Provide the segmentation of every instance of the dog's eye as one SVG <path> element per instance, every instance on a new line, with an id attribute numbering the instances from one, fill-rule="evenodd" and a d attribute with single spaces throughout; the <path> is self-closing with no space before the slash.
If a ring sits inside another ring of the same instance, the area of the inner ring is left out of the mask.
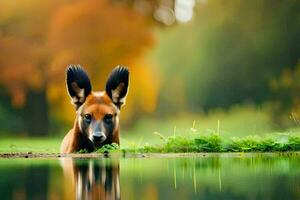
<path id="1" fill-rule="evenodd" d="M 92 118 L 91 114 L 85 114 L 84 116 L 84 120 L 88 123 L 90 123 L 92 119 Z"/>
<path id="2" fill-rule="evenodd" d="M 104 121 L 107 123 L 111 122 L 113 117 L 113 115 L 111 114 L 106 114 L 104 117 Z"/>

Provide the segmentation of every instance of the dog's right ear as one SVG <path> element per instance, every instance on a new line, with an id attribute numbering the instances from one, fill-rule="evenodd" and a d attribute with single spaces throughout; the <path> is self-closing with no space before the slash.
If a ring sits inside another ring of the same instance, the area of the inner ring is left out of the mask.
<path id="1" fill-rule="evenodd" d="M 90 80 L 85 70 L 79 65 L 71 65 L 67 68 L 66 73 L 66 80 L 67 88 L 72 104 L 76 107 L 76 111 L 85 101 L 87 96 L 91 93 L 92 89 L 91 85 Z"/>

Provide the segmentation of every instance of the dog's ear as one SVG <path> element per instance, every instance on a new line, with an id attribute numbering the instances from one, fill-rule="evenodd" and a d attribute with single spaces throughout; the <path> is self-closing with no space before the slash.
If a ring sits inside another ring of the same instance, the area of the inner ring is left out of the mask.
<path id="1" fill-rule="evenodd" d="M 128 91 L 129 81 L 129 72 L 127 67 L 121 66 L 116 66 L 112 71 L 106 83 L 106 92 L 111 99 L 114 104 L 120 109 L 121 106 L 125 103 L 126 97 Z"/>
<path id="2" fill-rule="evenodd" d="M 92 89 L 91 85 L 90 80 L 85 70 L 79 65 L 71 65 L 67 68 L 66 73 L 66 80 L 67 88 L 72 104 L 76 107 L 76 111 L 85 101 L 87 96 L 91 93 Z"/>

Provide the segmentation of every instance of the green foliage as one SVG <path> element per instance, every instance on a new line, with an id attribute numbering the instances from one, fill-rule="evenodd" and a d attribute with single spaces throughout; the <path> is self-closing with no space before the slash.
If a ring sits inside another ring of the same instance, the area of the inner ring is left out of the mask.
<path id="1" fill-rule="evenodd" d="M 110 144 L 107 144 L 102 147 L 101 148 L 96 150 L 97 153 L 105 153 L 118 152 L 120 149 L 118 144 L 114 143 Z"/>
<path id="2" fill-rule="evenodd" d="M 296 0 L 286 1 L 253 0 L 249 1 L 232 0 L 230 1 L 209 1 L 203 6 L 198 6 L 195 10 L 195 15 L 193 21 L 185 26 L 179 26 L 171 30 L 160 32 L 158 46 L 153 53 L 154 60 L 162 65 L 156 68 L 163 73 L 162 85 L 159 108 L 159 112 L 166 113 L 180 110 L 186 112 L 188 110 L 192 112 L 212 109 L 216 107 L 228 107 L 235 104 L 250 101 L 260 104 L 268 100 L 272 92 L 268 83 L 275 77 L 279 77 L 284 68 L 294 69 L 299 59 L 300 45 L 299 35 L 300 29 L 298 17 L 300 2 Z M 170 85 L 176 89 L 176 98 L 174 98 L 174 90 L 170 90 Z M 283 93 L 280 99 L 286 98 Z M 176 48 L 176 52 L 171 51 Z"/>
<path id="3" fill-rule="evenodd" d="M 299 151 L 300 151 L 300 137 L 298 136 L 299 137 L 295 136 L 290 136 L 289 139 L 288 144 L 289 142 L 289 146 L 287 147 L 291 148 L 288 150 Z"/>
<path id="4" fill-rule="evenodd" d="M 193 141 L 186 137 L 182 136 L 171 136 L 166 139 L 166 142 L 164 147 L 164 151 L 167 152 L 189 152 L 194 151 L 194 145 Z"/>
<path id="5" fill-rule="evenodd" d="M 85 154 L 83 153 L 88 153 L 88 151 L 85 147 L 85 149 L 81 149 L 76 153 Z"/>
<path id="6" fill-rule="evenodd" d="M 264 138 L 263 139 L 257 136 L 248 136 L 244 138 L 235 138 L 237 137 L 232 138 L 229 144 L 227 144 L 227 149 L 228 151 L 241 152 L 258 151 L 262 152 L 273 151 L 279 151 L 284 150 L 279 148 L 281 144 L 274 139 L 270 137 Z"/>
<path id="7" fill-rule="evenodd" d="M 159 145 L 146 145 L 137 151 L 135 148 L 135 152 L 143 152 L 149 153 L 151 152 L 164 153 L 168 153 L 201 152 L 275 152 L 296 151 L 300 151 L 300 135 L 291 135 L 287 134 L 283 135 L 275 135 L 263 137 L 255 136 L 249 136 L 240 138 L 236 137 L 232 138 L 228 140 L 220 136 L 219 134 L 213 133 L 214 134 L 204 135 L 197 134 L 196 138 L 191 138 L 180 136 L 172 136 L 167 138 L 163 144 Z M 127 151 L 132 152 L 132 149 L 124 149 Z"/>
<path id="8" fill-rule="evenodd" d="M 120 151 L 120 148 L 118 144 L 114 143 L 110 144 L 107 144 L 96 150 L 94 151 L 97 153 L 109 153 L 116 152 Z M 88 150 L 86 149 L 81 149 L 81 150 L 77 152 L 79 153 L 88 153 Z"/>
<path id="9" fill-rule="evenodd" d="M 208 136 L 200 136 L 200 137 L 195 139 L 194 141 L 196 146 L 197 146 L 197 151 L 202 152 L 218 152 L 222 151 L 222 147 L 221 144 L 222 140 L 219 134 L 212 134 Z"/>

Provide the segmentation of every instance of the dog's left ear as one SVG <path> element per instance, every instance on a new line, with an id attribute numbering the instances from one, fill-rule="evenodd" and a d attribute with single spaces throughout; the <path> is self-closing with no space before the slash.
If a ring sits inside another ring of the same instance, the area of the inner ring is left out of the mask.
<path id="1" fill-rule="evenodd" d="M 117 66 L 117 67 L 113 69 L 106 83 L 106 92 L 116 106 L 120 109 L 121 106 L 125 103 L 126 97 L 128 91 L 129 81 L 129 72 L 127 67 L 121 66 Z"/>

